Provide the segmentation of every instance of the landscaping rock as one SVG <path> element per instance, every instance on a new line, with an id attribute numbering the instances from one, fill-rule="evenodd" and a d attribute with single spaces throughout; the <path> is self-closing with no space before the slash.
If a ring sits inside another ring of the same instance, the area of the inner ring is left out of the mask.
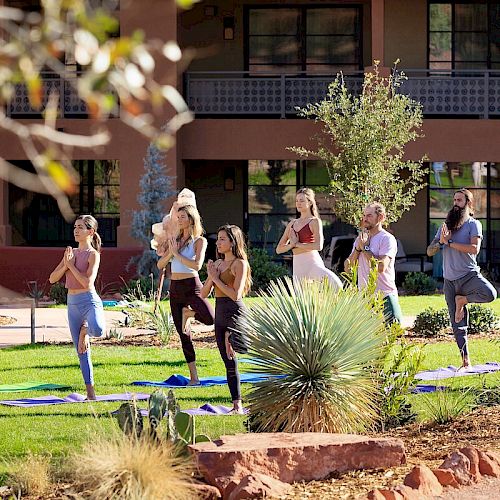
<path id="1" fill-rule="evenodd" d="M 496 477 L 500 477 L 500 464 L 496 461 L 494 456 L 491 458 L 491 452 L 485 452 L 478 450 L 479 461 L 479 465 L 480 473 L 486 475 Z"/>
<path id="2" fill-rule="evenodd" d="M 285 495 L 291 490 L 292 486 L 264 474 L 255 473 L 246 476 L 242 479 L 237 487 L 226 497 L 226 493 L 224 496 L 228 500 L 237 500 L 249 498 L 277 497 Z"/>
<path id="3" fill-rule="evenodd" d="M 195 497 L 201 500 L 216 500 L 221 498 L 221 494 L 218 488 L 214 486 L 206 484 L 194 484 L 193 487 L 197 496 Z"/>
<path id="4" fill-rule="evenodd" d="M 287 483 L 302 481 L 321 480 L 333 473 L 362 469 L 386 468 L 403 464 L 406 460 L 403 442 L 399 439 L 387 438 L 371 438 L 357 435 L 318 433 L 253 433 L 224 436 L 213 442 L 195 444 L 189 446 L 190 452 L 194 455 L 201 473 L 209 484 L 216 486 L 222 491 L 233 480 L 237 481 L 250 474 L 261 473 Z"/>
<path id="5" fill-rule="evenodd" d="M 367 500 L 385 500 L 385 496 L 382 494 L 380 490 L 376 489 L 369 491 L 367 495 Z"/>
<path id="6" fill-rule="evenodd" d="M 379 491 L 382 495 L 385 500 L 403 500 L 403 496 L 399 493 L 394 490 L 390 489 L 380 489 Z"/>
<path id="7" fill-rule="evenodd" d="M 457 482 L 462 485 L 468 485 L 472 483 L 472 477 L 469 471 L 470 469 L 470 462 L 468 458 L 462 453 L 455 451 L 450 454 L 444 461 L 440 466 L 439 469 L 451 469 L 454 475 Z"/>
<path id="8" fill-rule="evenodd" d="M 400 485 L 394 488 L 397 492 L 401 494 L 403 499 L 406 500 L 426 500 L 429 498 L 427 497 L 417 490 L 405 485 Z"/>
<path id="9" fill-rule="evenodd" d="M 472 446 L 468 446 L 460 449 L 459 451 L 465 455 L 469 459 L 470 465 L 469 473 L 471 474 L 473 482 L 477 482 L 481 479 L 481 475 L 479 467 L 479 459 L 478 450 Z"/>
<path id="10" fill-rule="evenodd" d="M 404 485 L 405 485 L 416 490 L 424 496 L 437 496 L 441 494 L 443 489 L 439 481 L 430 468 L 424 465 L 416 465 L 404 479 Z"/>
<path id="11" fill-rule="evenodd" d="M 450 469 L 435 469 L 433 472 L 436 477 L 442 486 L 450 486 L 454 488 L 460 488 L 460 484 L 458 483 L 452 470 Z"/>

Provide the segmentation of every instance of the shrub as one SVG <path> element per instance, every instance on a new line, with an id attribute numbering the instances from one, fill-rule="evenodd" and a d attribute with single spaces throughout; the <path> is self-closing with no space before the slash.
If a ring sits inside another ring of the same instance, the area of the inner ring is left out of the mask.
<path id="1" fill-rule="evenodd" d="M 377 415 L 376 404 L 376 384 L 369 369 L 380 356 L 384 339 L 382 317 L 373 313 L 366 298 L 353 288 L 337 293 L 325 282 L 294 282 L 287 277 L 269 284 L 266 299 L 259 307 L 250 308 L 240 321 L 242 331 L 247 332 L 249 339 L 250 371 L 265 372 L 278 377 L 255 384 L 247 397 L 252 428 L 260 432 L 356 432 L 365 430 L 373 425 Z"/>
<path id="2" fill-rule="evenodd" d="M 270 256 L 266 250 L 257 248 L 252 248 L 249 252 L 249 262 L 252 273 L 252 291 L 255 292 L 264 291 L 272 281 L 285 276 L 289 274 L 287 269 L 284 265 L 273 262 Z"/>
<path id="3" fill-rule="evenodd" d="M 126 300 L 132 302 L 137 300 L 140 301 L 152 301 L 157 288 L 158 281 L 151 277 L 139 277 L 141 278 L 128 280 L 121 289 L 120 292 Z"/>
<path id="4" fill-rule="evenodd" d="M 49 458 L 45 456 L 33 455 L 29 452 L 28 456 L 16 463 L 13 468 L 13 471 L 7 482 L 8 484 L 16 494 L 16 498 L 21 496 L 44 497 L 54 488 L 51 482 L 51 468 Z"/>
<path id="5" fill-rule="evenodd" d="M 438 309 L 438 310 L 428 307 L 418 314 L 414 322 L 413 331 L 416 335 L 424 336 L 434 336 L 440 334 L 444 329 L 448 327 L 450 323 L 448 311 L 446 308 Z"/>
<path id="6" fill-rule="evenodd" d="M 65 286 L 59 282 L 55 282 L 51 287 L 49 291 L 49 295 L 50 299 L 55 301 L 57 305 L 58 304 L 67 304 L 67 290 Z"/>
<path id="7" fill-rule="evenodd" d="M 168 345 L 169 342 L 172 335 L 175 331 L 175 325 L 172 317 L 167 307 L 159 303 L 156 312 L 151 311 L 147 312 L 150 319 L 153 327 L 156 331 L 161 341 L 162 345 Z"/>
<path id="8" fill-rule="evenodd" d="M 435 279 L 425 273 L 421 272 L 410 272 L 406 274 L 402 287 L 408 295 L 426 295 L 430 294 L 435 293 L 437 287 L 437 283 Z"/>
<path id="9" fill-rule="evenodd" d="M 443 390 L 439 390 L 432 394 L 423 396 L 422 401 L 426 409 L 427 414 L 431 422 L 439 424 L 445 424 L 454 420 L 462 414 L 469 410 L 475 405 L 473 392 L 469 389 L 463 390 L 458 390 L 447 389 Z"/>
<path id="10" fill-rule="evenodd" d="M 483 333 L 488 333 L 494 330 L 498 327 L 499 319 L 498 315 L 489 307 L 476 304 L 472 304 L 467 306 L 469 314 L 469 324 L 468 333 L 472 334 Z"/>

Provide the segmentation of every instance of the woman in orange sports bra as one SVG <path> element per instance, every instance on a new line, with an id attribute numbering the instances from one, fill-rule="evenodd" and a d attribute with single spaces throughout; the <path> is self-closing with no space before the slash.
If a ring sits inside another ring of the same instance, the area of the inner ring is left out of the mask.
<path id="1" fill-rule="evenodd" d="M 326 277 L 335 289 L 342 289 L 342 282 L 336 274 L 326 268 L 319 252 L 323 247 L 324 242 L 321 221 L 316 204 L 314 191 L 309 188 L 300 188 L 296 194 L 296 207 L 301 217 L 290 222 L 287 226 L 276 248 L 276 253 L 280 254 L 291 250 L 293 254 L 293 277 L 300 279 L 320 280 Z"/>
<path id="2" fill-rule="evenodd" d="M 246 352 L 246 347 L 240 333 L 235 328 L 238 318 L 246 309 L 241 299 L 251 288 L 251 273 L 248 261 L 243 233 L 240 228 L 234 225 L 224 225 L 218 229 L 218 234 L 216 244 L 219 259 L 215 262 L 209 260 L 207 266 L 208 277 L 201 291 L 201 297 L 206 298 L 214 287 L 216 300 L 215 317 L 215 334 L 218 347 L 226 368 L 227 380 L 233 404 L 233 413 L 243 414 L 240 387 L 240 380 L 235 352 Z"/>

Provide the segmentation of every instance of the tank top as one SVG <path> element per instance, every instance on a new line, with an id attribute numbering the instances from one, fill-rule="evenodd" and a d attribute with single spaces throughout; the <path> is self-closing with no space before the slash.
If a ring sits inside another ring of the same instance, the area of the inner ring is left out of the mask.
<path id="1" fill-rule="evenodd" d="M 231 264 L 228 269 L 227 269 L 221 273 L 219 277 L 221 281 L 225 284 L 229 286 L 233 286 L 235 279 L 235 277 L 231 272 L 232 261 Z M 218 298 L 227 297 L 227 295 L 219 288 L 216 285 L 214 286 L 215 290 L 215 297 Z"/>
<path id="2" fill-rule="evenodd" d="M 86 275 L 88 270 L 89 260 L 92 250 L 88 250 L 72 249 L 75 257 L 75 262 L 74 264 L 76 268 L 81 274 Z M 65 287 L 68 289 L 83 289 L 84 287 L 76 278 L 68 268 L 65 275 L 66 276 Z"/>
<path id="3" fill-rule="evenodd" d="M 298 231 L 295 231 L 298 237 L 300 243 L 313 243 L 314 241 L 314 235 L 311 229 L 310 228 L 310 222 L 309 222 Z"/>
<path id="4" fill-rule="evenodd" d="M 171 273 L 177 273 L 190 274 L 194 276 L 198 276 L 198 271 L 194 269 L 189 267 L 184 264 L 174 256 L 171 262 Z M 198 239 L 191 239 L 191 241 L 182 248 L 179 252 L 180 255 L 190 260 L 195 260 L 196 255 L 195 244 Z"/>

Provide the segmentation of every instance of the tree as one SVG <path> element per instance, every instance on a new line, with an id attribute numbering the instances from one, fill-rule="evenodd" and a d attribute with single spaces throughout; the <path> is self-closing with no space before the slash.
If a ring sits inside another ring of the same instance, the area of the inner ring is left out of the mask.
<path id="1" fill-rule="evenodd" d="M 131 235 L 143 244 L 144 250 L 137 263 L 137 271 L 140 276 L 149 276 L 152 272 L 155 276 L 159 273 L 156 264 L 158 259 L 155 251 L 152 250 L 150 245 L 152 224 L 160 222 L 165 214 L 163 201 L 175 195 L 170 177 L 166 175 L 165 162 L 165 153 L 152 142 L 148 147 L 144 163 L 145 174 L 141 177 L 140 184 L 140 192 L 137 199 L 142 209 L 133 213 L 131 228 Z"/>
<path id="2" fill-rule="evenodd" d="M 35 170 L 34 174 L 25 171 L 0 157 L 0 177 L 25 189 L 53 196 L 66 219 L 70 220 L 74 215 L 67 196 L 74 193 L 79 183 L 79 176 L 71 164 L 71 156 L 75 148 L 94 149 L 109 143 L 110 136 L 105 123 L 110 116 L 117 117 L 156 144 L 158 148 L 168 149 L 173 143 L 173 134 L 193 117 L 182 97 L 173 85 L 160 84 L 155 78 L 155 69 L 158 65 L 158 79 L 164 81 L 167 75 L 156 61 L 167 59 L 172 65 L 171 80 L 175 81 L 176 73 L 173 64 L 185 59 L 175 41 L 147 40 L 142 31 L 137 30 L 129 35 L 119 36 L 119 25 L 116 15 L 117 0 L 40 0 L 40 11 L 33 1 L 34 8 L 29 11 L 0 5 L 0 129 L 15 136 Z M 84 102 L 95 131 L 88 135 L 74 135 L 56 129 L 59 95 L 55 90 L 48 97 L 43 93 L 48 84 L 43 77 L 44 70 L 61 77 L 66 85 L 70 85 L 71 97 Z M 40 110 L 44 117 L 44 123 L 28 123 L 8 117 L 8 108 L 20 88 L 25 88 L 32 108 Z M 166 103 L 176 112 L 161 131 L 153 125 L 155 114 L 162 114 Z M 187 9 L 196 0 L 163 0 Z"/>
<path id="3" fill-rule="evenodd" d="M 373 72 L 365 72 L 361 95 L 351 94 L 341 73 L 329 86 L 327 97 L 322 101 L 298 110 L 300 115 L 312 119 L 323 124 L 323 134 L 317 137 L 317 149 L 309 150 L 302 147 L 289 148 L 301 156 L 319 158 L 325 162 L 330 176 L 330 190 L 334 199 L 336 215 L 346 222 L 356 227 L 360 222 L 364 206 L 370 201 L 378 201 L 385 205 L 387 210 L 387 223 L 395 222 L 415 203 L 415 195 L 425 184 L 426 170 L 423 166 L 424 157 L 419 161 L 403 161 L 405 144 L 421 137 L 422 117 L 422 106 L 399 91 L 401 84 L 406 78 L 403 72 L 397 72 L 395 66 L 389 77 L 381 77 L 376 60 Z"/>

